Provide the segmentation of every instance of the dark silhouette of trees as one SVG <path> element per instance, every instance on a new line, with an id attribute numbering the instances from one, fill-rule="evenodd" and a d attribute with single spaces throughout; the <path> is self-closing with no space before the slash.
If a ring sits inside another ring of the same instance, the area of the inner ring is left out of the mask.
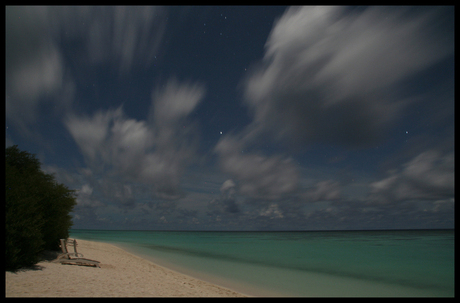
<path id="1" fill-rule="evenodd" d="M 5 233 L 6 239 L 6 270 L 16 270 L 22 267 L 31 266 L 38 262 L 40 253 L 44 250 L 59 250 L 59 239 L 68 238 L 70 228 L 72 224 L 70 213 L 76 203 L 76 195 L 74 190 L 70 190 L 64 185 L 56 182 L 54 176 L 41 171 L 39 160 L 32 154 L 21 150 L 16 145 L 6 149 L 5 166 L 6 182 L 5 186 L 6 204 L 5 210 L 6 228 Z"/>

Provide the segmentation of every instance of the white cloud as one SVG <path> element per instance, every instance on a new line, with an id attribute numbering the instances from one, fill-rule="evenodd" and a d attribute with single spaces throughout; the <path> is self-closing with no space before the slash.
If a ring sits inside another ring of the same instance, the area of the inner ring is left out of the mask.
<path id="1" fill-rule="evenodd" d="M 422 200 L 433 200 L 454 198 L 454 157 L 453 153 L 444 153 L 434 150 L 429 150 L 421 153 L 410 161 L 404 164 L 402 170 L 393 170 L 387 178 L 370 184 L 371 191 L 368 199 L 370 204 L 385 204 L 397 201 L 411 200 L 415 199 Z"/>
<path id="2" fill-rule="evenodd" d="M 120 74 L 128 73 L 133 67 L 146 67 L 150 65 L 158 54 L 165 30 L 166 20 L 165 10 L 161 7 L 149 6 L 145 7 L 139 6 L 105 6 L 101 7 L 81 6 L 67 7 L 47 7 L 50 18 L 50 31 L 60 39 L 78 44 L 79 56 L 86 58 L 87 63 L 109 63 L 117 68 Z"/>
<path id="3" fill-rule="evenodd" d="M 38 49 L 34 58 L 27 60 L 22 64 L 17 66 L 10 74 L 11 87 L 11 92 L 17 95 L 19 100 L 26 100 L 29 102 L 37 102 L 38 97 L 42 95 L 51 94 L 61 87 L 63 75 L 63 63 L 59 51 L 51 45 L 52 46 L 42 46 Z"/>
<path id="4" fill-rule="evenodd" d="M 93 188 L 91 187 L 87 184 L 83 185 L 83 186 L 80 192 L 83 194 L 90 195 L 92 194 Z"/>
<path id="5" fill-rule="evenodd" d="M 104 206 L 104 204 L 99 201 L 99 200 L 92 196 L 93 190 L 93 188 L 88 184 L 84 184 L 81 188 L 81 189 L 77 191 L 77 196 L 76 201 L 77 203 L 76 208 L 94 208 Z"/>
<path id="6" fill-rule="evenodd" d="M 245 82 L 245 99 L 254 114 L 254 121 L 248 129 L 248 139 L 269 131 L 278 140 L 288 140 L 294 144 L 305 144 L 316 142 L 361 146 L 378 142 L 387 128 L 397 119 L 407 102 L 397 93 L 401 90 L 397 85 L 415 73 L 424 70 L 454 52 L 451 40 L 444 37 L 450 33 L 441 30 L 436 33 L 431 26 L 442 18 L 442 10 L 418 11 L 405 8 L 391 8 L 373 7 L 352 11 L 345 7 L 290 7 L 276 23 L 266 43 L 266 50 L 262 65 L 255 69 Z"/>
<path id="7" fill-rule="evenodd" d="M 135 67 L 148 67 L 159 53 L 166 22 L 165 8 L 152 6 L 144 7 L 117 6 L 97 7 L 80 6 L 52 7 L 20 7 L 8 6 L 6 10 L 6 114 L 9 125 L 14 124 L 23 135 L 33 136 L 31 125 L 40 119 L 50 118 L 51 114 L 66 112 L 74 98 L 75 80 L 94 68 L 94 64 L 109 63 L 117 69 L 120 74 L 125 74 Z M 80 64 L 69 64 L 64 57 L 62 45 L 72 46 L 73 52 L 72 57 Z M 45 114 L 38 115 L 44 102 L 52 102 L 54 110 Z"/>
<path id="8" fill-rule="evenodd" d="M 295 193 L 298 188 L 298 173 L 295 165 L 290 159 L 279 156 L 265 156 L 260 153 L 247 151 L 256 145 L 261 138 L 304 146 L 317 142 L 337 145 L 356 146 L 367 146 L 380 142 L 386 132 L 398 118 L 409 101 L 398 94 L 402 88 L 397 86 L 417 72 L 423 71 L 452 53 L 453 45 L 445 32 L 431 29 L 432 24 L 442 18 L 442 10 L 413 10 L 409 8 L 396 8 L 374 7 L 355 9 L 329 6 L 325 7 L 290 7 L 275 24 L 265 46 L 265 54 L 261 64 L 255 67 L 244 81 L 245 100 L 254 116 L 251 124 L 240 135 L 223 135 L 214 150 L 220 156 L 220 166 L 225 173 L 229 173 L 238 184 L 238 193 L 257 199 L 278 199 L 285 195 Z M 330 180 L 316 183 L 315 188 L 302 194 L 308 201 L 335 200 L 341 198 L 342 190 L 340 183 Z"/>
<path id="9" fill-rule="evenodd" d="M 229 195 L 233 195 L 235 191 L 234 189 L 236 185 L 233 181 L 234 180 L 228 179 L 222 185 L 220 189 L 221 193 L 223 194 L 228 193 Z"/>
<path id="10" fill-rule="evenodd" d="M 60 51 L 50 35 L 47 26 L 47 11 L 42 7 L 6 7 L 6 14 L 6 117 L 8 121 L 18 127 L 23 134 L 31 135 L 29 126 L 37 120 L 38 116 L 39 104 L 43 101 L 39 98 L 46 96 L 48 102 L 53 102 L 57 105 L 61 105 L 66 98 L 55 98 L 59 93 L 68 86 L 63 59 Z"/>
<path id="11" fill-rule="evenodd" d="M 109 111 L 105 113 L 101 112 L 97 112 L 93 117 L 78 117 L 75 115 L 71 115 L 64 121 L 67 128 L 81 150 L 84 156 L 91 162 L 95 161 L 98 154 L 104 159 L 108 158 L 108 155 L 105 151 L 106 140 L 109 135 L 109 123 L 117 116 L 121 115 L 121 108 L 115 111 Z"/>
<path id="12" fill-rule="evenodd" d="M 200 102 L 204 95 L 204 88 L 198 85 L 182 84 L 173 81 L 168 83 L 163 91 L 156 91 L 153 95 L 151 109 L 148 121 L 140 121 L 126 117 L 121 108 L 96 113 L 91 117 L 79 117 L 72 114 L 65 120 L 65 124 L 82 152 L 88 165 L 98 171 L 109 169 L 124 179 L 154 186 L 154 191 L 158 197 L 171 199 L 180 197 L 182 193 L 179 189 L 180 178 L 185 168 L 195 157 L 197 130 L 186 118 Z"/>
<path id="13" fill-rule="evenodd" d="M 309 202 L 323 201 L 327 201 L 338 200 L 341 196 L 341 187 L 339 182 L 334 181 L 330 180 L 321 181 L 316 184 L 314 190 L 306 193 L 306 197 Z"/>
<path id="14" fill-rule="evenodd" d="M 160 90 L 154 90 L 152 94 L 152 106 L 149 115 L 149 119 L 154 122 L 157 126 L 163 126 L 168 127 L 172 123 L 177 123 L 181 119 L 190 114 L 200 102 L 204 96 L 205 91 L 202 85 L 196 84 L 180 84 L 175 79 L 171 79 L 166 85 L 165 87 Z"/>
<path id="15" fill-rule="evenodd" d="M 271 203 L 267 208 L 260 211 L 260 216 L 263 216 L 271 218 L 271 219 L 276 218 L 282 218 L 284 217 L 282 212 L 279 209 L 277 204 L 273 203 Z"/>
<path id="16" fill-rule="evenodd" d="M 238 181 L 240 194 L 247 195 L 254 198 L 273 199 L 280 198 L 282 195 L 292 193 L 297 189 L 298 181 L 298 172 L 291 159 L 278 156 L 267 157 L 256 153 L 241 153 L 242 142 L 235 139 L 227 135 L 220 139 L 214 150 L 220 157 L 220 165 L 223 171 L 232 175 Z"/>

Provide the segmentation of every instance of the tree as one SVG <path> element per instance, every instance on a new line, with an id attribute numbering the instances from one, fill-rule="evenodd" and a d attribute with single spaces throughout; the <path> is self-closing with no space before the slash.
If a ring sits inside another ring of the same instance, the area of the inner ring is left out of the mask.
<path id="1" fill-rule="evenodd" d="M 5 192 L 6 196 L 5 219 L 6 227 L 5 232 L 6 250 L 5 254 L 7 270 L 15 270 L 24 266 L 31 266 L 38 262 L 39 253 L 43 248 L 43 242 L 41 230 L 43 223 L 39 207 L 38 201 L 35 196 L 30 195 L 28 186 L 31 183 L 26 176 L 22 175 L 16 167 L 12 166 L 6 160 L 6 181 Z"/>
<path id="2" fill-rule="evenodd" d="M 6 149 L 5 167 L 6 179 L 6 270 L 15 270 L 25 266 L 30 266 L 38 262 L 40 252 L 44 250 L 55 250 L 59 248 L 59 239 L 69 237 L 69 229 L 72 224 L 70 213 L 76 203 L 75 191 L 69 189 L 64 185 L 56 182 L 54 176 L 43 172 L 40 168 L 40 163 L 33 154 L 18 149 L 16 145 Z"/>

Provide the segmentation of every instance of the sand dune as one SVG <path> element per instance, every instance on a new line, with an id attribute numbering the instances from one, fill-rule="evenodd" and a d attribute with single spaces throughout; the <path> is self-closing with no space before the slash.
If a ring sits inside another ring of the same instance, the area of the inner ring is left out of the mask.
<path id="1" fill-rule="evenodd" d="M 240 297 L 245 295 L 236 292 L 168 269 L 136 256 L 110 244 L 82 240 L 78 240 L 78 251 L 84 254 L 85 258 L 101 261 L 101 268 L 71 265 L 64 265 L 47 261 L 39 262 L 36 270 L 22 270 L 15 273 L 6 272 L 6 297 Z"/>

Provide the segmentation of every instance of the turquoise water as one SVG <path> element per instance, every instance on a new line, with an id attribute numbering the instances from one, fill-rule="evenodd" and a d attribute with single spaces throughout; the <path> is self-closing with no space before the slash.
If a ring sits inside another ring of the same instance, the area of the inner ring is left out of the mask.
<path id="1" fill-rule="evenodd" d="M 131 252 L 170 268 L 251 295 L 310 296 L 428 296 L 432 297 L 454 296 L 454 230 L 386 231 L 348 231 L 264 232 L 128 231 L 71 230 L 71 237 L 111 243 L 115 244 Z"/>

